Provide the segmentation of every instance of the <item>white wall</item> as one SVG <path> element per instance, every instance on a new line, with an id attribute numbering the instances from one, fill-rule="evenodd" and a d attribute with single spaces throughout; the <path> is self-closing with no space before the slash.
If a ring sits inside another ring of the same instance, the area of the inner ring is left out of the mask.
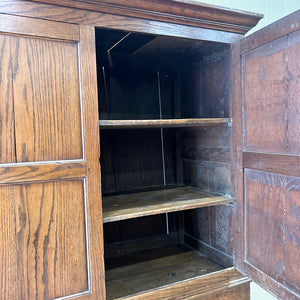
<path id="1" fill-rule="evenodd" d="M 264 14 L 265 17 L 261 20 L 255 28 L 248 33 L 251 33 L 263 27 L 296 10 L 300 8 L 300 0 L 201 0 L 200 2 L 237 9 L 246 10 L 258 13 Z"/>
<path id="2" fill-rule="evenodd" d="M 228 7 L 236 9 L 246 10 L 258 13 L 264 14 L 264 18 L 259 22 L 257 26 L 252 29 L 247 35 L 248 35 L 261 28 L 287 15 L 296 10 L 300 9 L 300 0 L 204 0 L 200 2 L 216 5 Z M 276 298 L 271 295 L 264 290 L 258 285 L 254 283 L 251 283 L 251 300 L 275 300 Z"/>

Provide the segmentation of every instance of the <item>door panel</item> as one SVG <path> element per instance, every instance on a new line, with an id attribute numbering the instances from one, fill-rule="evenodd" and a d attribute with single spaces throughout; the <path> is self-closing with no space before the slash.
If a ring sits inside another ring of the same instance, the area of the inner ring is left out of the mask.
<path id="1" fill-rule="evenodd" d="M 11 37 L 12 50 L 13 88 L 14 100 L 16 145 L 17 162 L 49 161 L 53 160 L 76 159 L 82 158 L 81 119 L 80 105 L 77 43 L 17 37 Z"/>
<path id="2" fill-rule="evenodd" d="M 2 253 L 2 258 L 0 262 L 1 277 L 7 280 L 0 281 L 3 285 L 0 290 L 5 291 L 3 299 L 52 299 L 89 291 L 86 238 L 84 183 L 80 180 L 75 181 L 67 181 L 5 186 L 0 186 L 1 202 L 1 224 L 0 253 Z M 14 278 L 15 286 L 11 289 L 9 283 Z"/>
<path id="3" fill-rule="evenodd" d="M 299 73 L 300 65 L 299 60 L 300 50 L 299 39 L 300 41 L 299 30 L 289 35 L 285 36 L 251 51 L 242 56 L 243 83 L 244 85 L 243 95 L 244 121 L 244 151 L 250 151 L 274 153 L 287 154 L 300 154 L 300 126 L 299 77 Z"/>
<path id="4" fill-rule="evenodd" d="M 102 215 L 99 155 L 98 106 L 95 52 L 95 42 L 94 27 L 88 26 L 62 23 L 15 16 L 5 16 L 0 13 L 0 22 L 7 35 L 0 35 L 0 205 L 0 300 L 43 299 L 105 299 Z M 8 26 L 2 25 L 8 20 Z"/>
<path id="5" fill-rule="evenodd" d="M 240 48 L 239 58 L 235 57 L 233 67 L 234 74 L 241 74 L 241 79 L 234 82 L 235 88 L 235 99 L 233 105 L 233 117 L 236 124 L 233 128 L 235 161 L 233 161 L 235 174 L 244 178 L 235 180 L 235 189 L 237 204 L 237 216 L 236 220 L 237 232 L 236 262 L 237 268 L 280 299 L 299 299 L 300 295 L 299 277 L 300 245 L 299 225 L 300 213 L 300 105 L 299 91 L 300 67 L 300 32 L 298 22 L 300 15 L 300 10 L 242 40 L 239 46 L 234 47 L 236 54 Z M 279 32 L 274 33 L 274 28 L 282 28 Z"/>
<path id="6" fill-rule="evenodd" d="M 299 221 L 300 211 L 299 201 L 300 197 L 300 178 L 253 170 L 245 169 L 245 190 L 246 218 L 247 237 L 246 246 L 246 261 L 253 266 L 261 270 L 266 274 L 281 283 L 288 286 L 296 293 L 300 293 L 300 276 L 297 262 L 300 260 L 299 242 L 300 240 Z"/>

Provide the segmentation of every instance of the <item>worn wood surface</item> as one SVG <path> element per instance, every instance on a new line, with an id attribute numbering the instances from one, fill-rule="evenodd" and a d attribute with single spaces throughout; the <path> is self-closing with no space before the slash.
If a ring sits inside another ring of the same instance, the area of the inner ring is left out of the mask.
<path id="1" fill-rule="evenodd" d="M 167 35 L 169 36 L 191 38 L 199 39 L 207 41 L 214 41 L 224 43 L 234 43 L 241 34 L 229 32 L 189 26 L 189 25 L 170 23 L 162 21 L 131 17 L 111 14 L 111 12 L 105 13 L 91 11 L 60 6 L 57 6 L 18 0 L 8 1 L 4 0 L 0 2 L 0 12 L 9 14 L 13 14 L 30 17 L 69 23 L 74 24 L 82 24 L 108 28 L 153 34 Z"/>
<path id="2" fill-rule="evenodd" d="M 216 297 L 217 294 L 221 294 L 227 291 L 230 295 L 230 287 L 233 287 L 245 284 L 249 286 L 249 280 L 238 272 L 233 268 L 229 268 L 224 270 L 219 271 L 194 278 L 188 279 L 181 282 L 170 284 L 168 286 L 157 288 L 144 292 L 138 293 L 135 295 L 130 296 L 125 298 L 134 300 L 141 299 L 147 299 L 151 300 L 160 299 L 168 299 L 170 300 L 175 298 L 178 299 L 206 299 L 206 297 Z M 249 294 L 245 293 L 237 294 L 232 295 L 237 295 L 237 299 L 249 300 Z"/>
<path id="3" fill-rule="evenodd" d="M 239 285 L 239 283 L 231 285 L 232 286 L 226 287 L 221 287 L 215 290 L 211 291 L 209 291 L 200 296 L 200 299 L 197 295 L 187 298 L 190 300 L 202 299 L 205 300 L 213 300 L 217 299 L 228 300 L 234 299 L 245 300 L 250 300 L 250 283 L 248 282 L 243 282 L 243 280 L 242 279 Z"/>
<path id="4" fill-rule="evenodd" d="M 104 263 L 103 253 L 104 249 L 103 240 L 102 212 L 101 189 L 101 182 L 99 158 L 100 154 L 99 130 L 97 121 L 99 120 L 98 112 L 97 93 L 96 53 L 95 44 L 95 36 L 94 27 L 81 25 L 80 28 L 80 62 L 81 86 L 82 90 L 84 119 L 85 157 L 87 165 L 87 180 L 86 185 L 88 214 L 87 215 L 89 230 L 89 242 L 90 256 L 89 260 L 91 271 L 91 294 L 86 299 L 105 299 Z"/>
<path id="5" fill-rule="evenodd" d="M 15 137 L 14 126 L 13 103 L 12 73 L 11 62 L 11 52 L 10 37 L 1 35 L 0 38 L 0 47 L 1 51 L 0 62 L 0 91 L 1 95 L 0 110 L 0 118 L 1 122 L 0 131 L 0 145 L 1 149 L 0 154 L 0 163 L 11 163 L 16 161 L 15 152 Z"/>
<path id="6" fill-rule="evenodd" d="M 202 116 L 208 118 L 227 118 L 231 116 L 229 111 L 230 107 L 229 103 L 231 100 L 229 96 L 230 89 L 229 78 L 229 67 L 230 57 L 229 48 L 224 48 L 221 53 L 215 53 L 213 52 L 204 57 L 204 61 L 201 66 L 202 84 Z"/>
<path id="7" fill-rule="evenodd" d="M 146 1 L 126 1 L 122 0 L 100 1 L 95 1 L 91 0 L 87 1 L 81 1 L 59 0 L 55 1 L 41 0 L 35 0 L 35 2 L 39 2 L 53 4 L 68 7 L 116 14 L 118 15 L 129 16 L 147 19 L 151 19 L 189 25 L 226 31 L 241 33 L 245 33 L 254 26 L 263 16 L 259 14 L 253 13 L 230 9 L 222 8 L 193 1 L 182 1 L 182 2 L 170 0 L 156 1 L 154 5 Z"/>
<path id="8" fill-rule="evenodd" d="M 1 134 L 1 151 L 2 157 L 9 151 L 13 152 L 17 159 L 3 160 L 0 168 L 1 186 L 0 213 L 1 217 L 0 236 L 0 256 L 2 257 L 0 265 L 0 299 L 51 299 L 71 296 L 86 299 L 104 299 L 105 291 L 104 277 L 103 245 L 98 240 L 103 240 L 101 206 L 99 158 L 99 133 L 97 109 L 95 46 L 93 27 L 82 27 L 80 33 L 81 44 L 70 42 L 69 37 L 63 38 L 54 21 L 52 29 L 46 30 L 44 36 L 36 27 L 37 20 L 26 19 L 28 23 L 23 29 L 21 25 L 25 18 L 20 18 L 16 35 L 9 35 L 5 37 L 11 45 L 1 43 L 2 89 L 6 86 L 5 101 L 1 102 L 1 115 L 3 107 L 6 117 L 5 121 L 15 129 L 16 135 L 9 140 L 7 132 Z M 76 40 L 79 36 L 77 26 L 66 26 L 66 34 L 70 35 L 69 29 L 75 29 Z M 11 97 L 9 90 L 9 84 L 4 74 L 9 74 L 12 86 Z M 51 27 L 52 21 L 40 22 L 42 29 L 46 23 Z M 59 31 L 56 36 L 53 32 L 55 28 Z M 10 106 L 6 101 L 11 98 Z M 7 128 L 1 125 L 1 131 Z M 32 32 L 28 29 L 32 25 Z"/>
<path id="9" fill-rule="evenodd" d="M 233 246 L 235 250 L 235 267 L 241 272 L 243 272 L 244 262 L 244 206 L 243 197 L 244 193 L 243 184 L 243 167 L 242 144 L 242 109 L 241 100 L 242 96 L 241 73 L 240 50 L 240 43 L 238 42 L 231 47 L 231 65 L 230 63 L 231 74 L 230 78 L 232 102 L 232 117 L 234 121 L 234 125 L 232 129 L 232 144 L 230 148 L 230 168 L 232 188 L 233 195 L 236 201 L 236 206 L 234 210 L 234 215 L 232 224 L 233 240 Z"/>
<path id="10" fill-rule="evenodd" d="M 11 39 L 12 45 L 12 54 L 13 82 L 15 126 L 17 162 L 23 162 L 44 161 L 82 158 L 81 115 L 80 106 L 78 60 L 77 44 L 39 39 L 16 37 Z"/>
<path id="11" fill-rule="evenodd" d="M 272 278 L 291 289 L 298 297 L 300 293 L 299 278 L 299 267 L 300 249 L 297 243 L 300 237 L 297 226 L 300 210 L 300 179 L 296 177 L 287 176 L 253 170 L 246 169 L 245 178 L 246 223 L 247 229 L 246 252 L 246 261 Z"/>
<path id="12" fill-rule="evenodd" d="M 101 153 L 102 181 L 102 190 L 105 196 L 109 193 L 124 192 L 152 187 L 162 187 L 164 184 L 164 178 L 161 145 L 161 135 L 159 129 L 147 129 L 145 130 L 104 130 L 100 131 L 102 152 Z M 171 176 L 170 180 L 167 179 L 167 183 L 174 184 Z M 174 157 L 172 151 L 165 154 Z M 170 169 L 172 175 L 175 172 Z"/>
<path id="13" fill-rule="evenodd" d="M 34 164 L 27 163 L 20 165 L 8 164 L 10 165 L 1 166 L 0 171 L 0 185 L 27 182 L 31 182 L 52 180 L 56 180 L 72 178 L 81 178 L 85 176 L 86 172 L 86 162 L 72 162 L 64 161 L 60 163 Z"/>
<path id="14" fill-rule="evenodd" d="M 184 234 L 184 243 L 193 249 L 194 249 L 203 255 L 217 262 L 224 267 L 231 267 L 235 264 L 233 264 L 233 259 L 232 255 L 227 254 L 225 251 L 220 251 L 215 245 L 211 245 L 207 243 L 203 242 L 203 239 L 198 239 L 188 234 Z"/>
<path id="15" fill-rule="evenodd" d="M 300 156 L 283 155 L 252 152 L 243 152 L 243 167 L 248 169 L 261 170 L 274 173 L 280 174 L 300 177 Z"/>
<path id="16" fill-rule="evenodd" d="M 239 186 L 238 214 L 239 226 L 244 224 L 244 233 L 240 236 L 242 241 L 237 251 L 238 256 L 237 265 L 250 277 L 259 282 L 262 286 L 280 299 L 299 299 L 299 276 L 296 270 L 299 270 L 299 237 L 296 224 L 299 217 L 299 198 L 298 156 L 300 152 L 299 109 L 299 71 L 300 30 L 294 31 L 294 25 L 287 29 L 287 24 L 295 24 L 299 11 L 285 18 L 253 35 L 247 42 L 252 43 L 256 38 L 260 40 L 259 46 L 241 54 L 242 70 L 242 108 L 237 100 L 237 105 L 243 119 L 242 127 L 243 144 L 237 145 L 237 151 L 245 150 L 243 157 L 239 153 L 239 166 L 249 167 L 245 170 L 244 185 Z M 263 44 L 261 39 L 263 35 L 277 36 L 275 40 L 271 42 L 267 38 Z M 283 25 L 283 30 L 273 31 Z M 244 164 L 240 159 L 246 159 Z"/>
<path id="17" fill-rule="evenodd" d="M 205 119 L 179 119 L 169 120 L 165 119 L 157 120 L 100 120 L 99 123 L 100 128 L 104 129 L 137 128 L 165 128 L 188 127 L 202 127 L 227 124 L 233 121 L 229 118 L 209 118 Z"/>
<path id="18" fill-rule="evenodd" d="M 173 246 L 178 243 L 178 236 L 177 232 L 173 232 L 169 234 L 163 234 L 152 236 L 145 237 L 147 238 L 124 241 L 120 241 L 116 243 L 105 245 L 105 252 L 104 250 L 106 260 L 116 257 L 120 257 L 131 254 L 132 256 L 139 252 L 148 251 L 154 249 Z M 116 224 L 115 222 L 108 224 Z"/>
<path id="19" fill-rule="evenodd" d="M 298 96 L 300 92 L 298 75 L 300 72 L 300 64 L 298 58 L 300 54 L 300 31 L 298 30 L 273 42 L 251 51 L 242 56 L 243 68 L 242 74 L 244 87 L 243 91 L 244 145 L 244 150 L 248 151 L 272 153 L 298 155 L 300 154 L 300 132 L 299 124 L 300 100 Z"/>
<path id="20" fill-rule="evenodd" d="M 120 297 L 129 295 L 148 290 L 195 277 L 222 270 L 222 268 L 217 264 L 206 258 L 200 256 L 196 253 L 191 251 L 183 251 L 178 248 L 176 248 L 173 254 L 165 256 L 163 249 L 152 250 L 149 254 L 149 260 L 145 260 L 141 262 L 126 266 L 117 267 L 106 271 L 107 299 L 114 299 Z M 171 254 L 174 251 L 168 250 Z M 126 257 L 124 257 L 124 261 L 126 261 Z"/>
<path id="21" fill-rule="evenodd" d="M 204 129 L 191 132 L 185 131 L 183 137 L 183 144 L 184 174 L 185 184 L 198 187 L 207 191 L 231 194 L 230 167 L 230 155 L 229 155 L 231 135 L 231 127 L 214 128 Z M 234 216 L 234 207 L 230 206 L 216 206 L 189 211 L 185 212 L 185 223 L 186 233 L 200 243 L 195 243 L 190 238 L 187 242 L 194 247 L 198 247 L 198 244 L 206 245 L 205 252 L 209 257 L 216 257 L 219 253 L 219 260 L 229 262 L 233 254 L 233 248 L 232 233 L 231 229 Z"/>
<path id="22" fill-rule="evenodd" d="M 0 210 L 1 214 L 0 239 L 0 251 L 1 255 L 0 266 L 0 283 L 1 299 L 52 299 L 79 293 L 87 293 L 89 289 L 87 263 L 85 212 L 83 181 L 65 181 L 63 182 L 22 184 L 13 186 L 0 186 Z"/>
<path id="23" fill-rule="evenodd" d="M 78 25 L 74 24 L 62 24 L 62 23 L 45 20 L 31 19 L 33 18 L 20 17 L 12 15 L 0 14 L 0 31 L 16 35 L 18 34 L 39 37 L 58 39 L 64 40 L 75 41 L 79 41 L 79 30 Z"/>
<path id="24" fill-rule="evenodd" d="M 115 222 L 104 223 L 104 245 L 114 245 L 128 241 L 137 241 L 141 240 L 146 239 L 152 236 L 159 236 L 167 233 L 166 224 L 166 219 L 165 215 L 162 214 L 158 215 L 150 215 L 145 217 L 139 218 L 133 218 Z M 171 228 L 169 232 L 173 231 Z M 124 246 L 120 246 L 121 248 Z"/>
<path id="25" fill-rule="evenodd" d="M 115 196 L 103 197 L 103 223 L 125 219 L 168 212 L 184 210 L 201 207 L 228 204 L 231 200 L 226 196 L 218 195 L 211 193 L 203 192 L 198 189 L 187 187 L 178 188 L 128 194 L 119 195 Z"/>

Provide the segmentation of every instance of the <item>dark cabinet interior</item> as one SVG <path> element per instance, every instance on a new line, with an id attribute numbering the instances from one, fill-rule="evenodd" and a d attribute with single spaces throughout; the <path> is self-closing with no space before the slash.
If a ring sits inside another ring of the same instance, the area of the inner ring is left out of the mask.
<path id="1" fill-rule="evenodd" d="M 230 161 L 231 123 L 229 74 L 230 66 L 230 45 L 221 43 L 110 30 L 96 29 L 101 165 L 102 189 L 107 299 L 113 299 L 217 271 L 233 265 L 233 251 L 231 227 L 234 210 L 231 198 Z"/>

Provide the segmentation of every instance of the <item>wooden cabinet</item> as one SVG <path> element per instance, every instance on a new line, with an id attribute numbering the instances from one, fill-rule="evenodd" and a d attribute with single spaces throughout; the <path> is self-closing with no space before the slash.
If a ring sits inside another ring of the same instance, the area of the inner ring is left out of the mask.
<path id="1" fill-rule="evenodd" d="M 299 39 L 299 11 L 246 38 L 241 36 L 255 25 L 262 15 L 219 8 L 187 1 L 54 1 L 16 1 L 0 1 L 0 216 L 0 299 L 115 299 L 121 297 L 131 299 L 249 299 L 249 280 L 253 279 L 281 299 L 299 299 L 299 214 L 300 184 Z"/>

